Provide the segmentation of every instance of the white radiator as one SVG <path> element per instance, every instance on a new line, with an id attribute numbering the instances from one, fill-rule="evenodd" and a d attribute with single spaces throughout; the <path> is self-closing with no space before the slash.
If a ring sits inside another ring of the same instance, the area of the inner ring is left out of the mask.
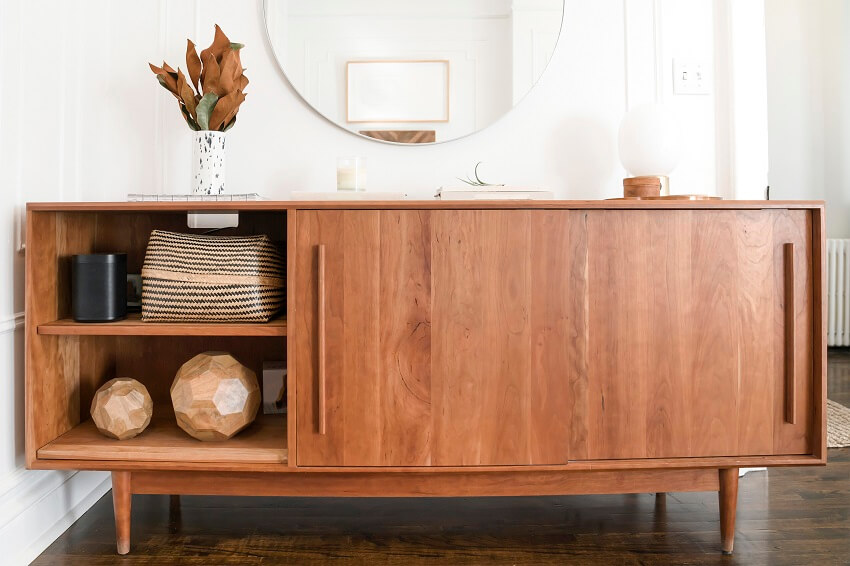
<path id="1" fill-rule="evenodd" d="M 827 239 L 828 312 L 828 318 L 827 341 L 829 346 L 850 346 L 850 239 Z"/>

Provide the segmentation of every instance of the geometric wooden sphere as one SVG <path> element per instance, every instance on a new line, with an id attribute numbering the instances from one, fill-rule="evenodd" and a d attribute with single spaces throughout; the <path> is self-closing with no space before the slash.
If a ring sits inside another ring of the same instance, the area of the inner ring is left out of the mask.
<path id="1" fill-rule="evenodd" d="M 260 404 L 261 396 L 255 373 L 241 364 L 229 354 L 224 352 L 206 352 L 196 356 L 184 364 L 178 371 L 171 387 L 171 397 L 178 425 L 191 436 L 201 441 L 215 441 L 229 439 L 253 422 Z"/>
<path id="2" fill-rule="evenodd" d="M 106 436 L 120 440 L 124 440 L 134 437 L 140 433 L 149 425 L 153 412 L 153 403 L 150 395 L 144 385 L 134 379 L 123 377 L 110 380 L 97 390 L 93 399 L 90 412 L 97 429 Z"/>

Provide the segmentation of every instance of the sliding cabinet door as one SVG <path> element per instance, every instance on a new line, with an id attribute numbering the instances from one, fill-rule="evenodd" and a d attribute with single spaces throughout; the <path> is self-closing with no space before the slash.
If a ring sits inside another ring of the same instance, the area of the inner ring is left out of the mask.
<path id="1" fill-rule="evenodd" d="M 552 211 L 299 211 L 296 216 L 296 304 L 293 331 L 296 347 L 297 464 L 303 466 L 452 466 L 560 464 L 568 462 L 572 418 L 571 391 L 584 371 L 578 351 L 583 351 L 585 230 L 583 213 Z"/>
<path id="2" fill-rule="evenodd" d="M 585 281 L 582 273 L 585 257 L 585 228 L 583 212 L 559 211 L 436 211 L 433 217 L 432 398 L 434 404 L 432 460 L 436 465 L 514 465 L 565 464 L 568 460 L 571 434 L 582 434 L 582 428 L 573 429 L 573 392 L 581 388 L 585 317 Z"/>
<path id="3" fill-rule="evenodd" d="M 428 211 L 299 211 L 296 215 L 296 316 L 294 332 L 296 343 L 296 379 L 297 465 L 313 466 L 426 465 L 430 459 L 432 405 L 431 400 L 431 219 Z"/>
<path id="4" fill-rule="evenodd" d="M 808 211 L 615 210 L 588 213 L 588 248 L 589 330 L 587 415 L 589 432 L 586 446 L 576 448 L 574 456 L 595 459 L 798 454 L 811 452 L 812 334 L 811 220 Z"/>

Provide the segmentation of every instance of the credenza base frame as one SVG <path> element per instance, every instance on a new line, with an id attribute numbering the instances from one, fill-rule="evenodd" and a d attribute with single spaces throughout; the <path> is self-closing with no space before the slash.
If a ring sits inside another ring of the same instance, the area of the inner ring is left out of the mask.
<path id="1" fill-rule="evenodd" d="M 724 553 L 731 553 L 733 545 L 738 479 L 738 468 L 705 469 L 568 471 L 444 472 L 330 472 L 296 473 L 160 471 L 112 471 L 118 554 L 128 554 L 130 547 L 131 500 L 133 494 L 267 496 L 328 497 L 462 497 L 653 493 L 707 491 L 718 491 L 720 504 L 721 546 Z"/>

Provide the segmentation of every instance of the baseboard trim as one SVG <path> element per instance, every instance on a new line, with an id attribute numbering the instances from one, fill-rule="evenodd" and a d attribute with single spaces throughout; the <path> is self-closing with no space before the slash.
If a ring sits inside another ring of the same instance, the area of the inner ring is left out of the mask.
<path id="1" fill-rule="evenodd" d="M 4 564 L 23 565 L 29 564 L 111 488 L 111 479 L 107 472 L 70 472 L 17 470 L 3 481 L 5 490 L 0 496 L 0 547 L 6 555 Z"/>
<path id="2" fill-rule="evenodd" d="M 16 331 L 24 326 L 25 316 L 23 312 L 19 312 L 12 315 L 12 316 L 0 319 L 0 334 L 4 334 Z"/>
<path id="3" fill-rule="evenodd" d="M 70 480 L 77 473 L 73 471 L 48 472 L 27 470 L 21 467 L 4 477 L 0 483 L 0 534 L 21 514 Z"/>

